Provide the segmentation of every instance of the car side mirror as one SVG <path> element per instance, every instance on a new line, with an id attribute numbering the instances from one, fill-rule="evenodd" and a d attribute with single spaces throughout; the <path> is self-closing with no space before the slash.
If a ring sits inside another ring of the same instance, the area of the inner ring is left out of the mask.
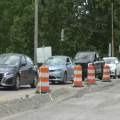
<path id="1" fill-rule="evenodd" d="M 118 61 L 115 61 L 115 64 L 118 64 Z"/>
<path id="2" fill-rule="evenodd" d="M 72 63 L 68 62 L 65 64 L 68 65 Z"/>
<path id="3" fill-rule="evenodd" d="M 95 58 L 94 61 L 97 61 L 95 60 L 99 61 L 99 57 Z"/>
<path id="4" fill-rule="evenodd" d="M 25 63 L 21 63 L 20 67 L 21 66 L 25 66 L 27 64 Z"/>

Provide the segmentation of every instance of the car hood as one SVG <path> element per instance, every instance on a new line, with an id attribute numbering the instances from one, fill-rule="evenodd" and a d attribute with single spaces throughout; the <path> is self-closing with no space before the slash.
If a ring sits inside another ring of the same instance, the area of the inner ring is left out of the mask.
<path id="1" fill-rule="evenodd" d="M 74 62 L 77 63 L 84 63 L 93 62 L 93 60 L 83 59 L 75 59 Z"/>
<path id="2" fill-rule="evenodd" d="M 50 69 L 48 70 L 53 70 L 60 69 L 64 68 L 64 65 L 44 65 L 46 66 Z"/>
<path id="3" fill-rule="evenodd" d="M 105 64 L 107 65 L 111 68 L 116 67 L 116 65 L 114 64 Z"/>
<path id="4" fill-rule="evenodd" d="M 12 66 L 4 65 L 0 65 L 0 73 L 2 73 L 10 71 L 16 68 L 16 66 Z"/>

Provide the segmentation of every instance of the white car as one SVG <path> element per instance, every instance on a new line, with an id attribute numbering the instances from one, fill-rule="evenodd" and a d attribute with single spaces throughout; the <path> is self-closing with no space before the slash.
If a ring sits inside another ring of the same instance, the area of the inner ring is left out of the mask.
<path id="1" fill-rule="evenodd" d="M 110 76 L 114 78 L 115 79 L 117 78 L 115 77 L 120 77 L 120 66 L 118 60 L 118 58 L 116 57 L 105 57 L 102 59 L 106 62 L 104 63 L 110 67 Z"/>

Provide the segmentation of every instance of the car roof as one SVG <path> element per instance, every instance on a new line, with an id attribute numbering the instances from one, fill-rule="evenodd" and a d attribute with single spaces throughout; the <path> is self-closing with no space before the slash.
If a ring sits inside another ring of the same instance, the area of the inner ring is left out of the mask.
<path id="1" fill-rule="evenodd" d="M 116 57 L 105 57 L 102 59 L 119 59 Z"/>
<path id="2" fill-rule="evenodd" d="M 66 58 L 70 56 L 60 55 L 57 55 L 53 56 L 50 57 L 55 57 Z"/>
<path id="3" fill-rule="evenodd" d="M 76 52 L 79 53 L 98 53 L 95 51 L 78 51 L 80 52 Z"/>
<path id="4" fill-rule="evenodd" d="M 0 55 L 6 56 L 13 55 L 22 56 L 24 54 L 14 53 L 4 53 L 6 54 L 2 54 Z"/>

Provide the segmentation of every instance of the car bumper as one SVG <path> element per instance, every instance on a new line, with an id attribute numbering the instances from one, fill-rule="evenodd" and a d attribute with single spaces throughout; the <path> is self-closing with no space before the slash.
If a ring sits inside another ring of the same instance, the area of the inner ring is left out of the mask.
<path id="1" fill-rule="evenodd" d="M 83 69 L 82 72 L 82 76 L 87 77 L 87 73 L 88 69 Z"/>
<path id="2" fill-rule="evenodd" d="M 49 72 L 49 81 L 63 81 L 64 71 L 60 71 L 62 72 Z"/>
<path id="3" fill-rule="evenodd" d="M 4 76 L 0 78 L 0 86 L 13 86 L 14 84 L 13 83 L 13 79 L 14 75 L 13 74 L 9 74 L 11 75 Z"/>

